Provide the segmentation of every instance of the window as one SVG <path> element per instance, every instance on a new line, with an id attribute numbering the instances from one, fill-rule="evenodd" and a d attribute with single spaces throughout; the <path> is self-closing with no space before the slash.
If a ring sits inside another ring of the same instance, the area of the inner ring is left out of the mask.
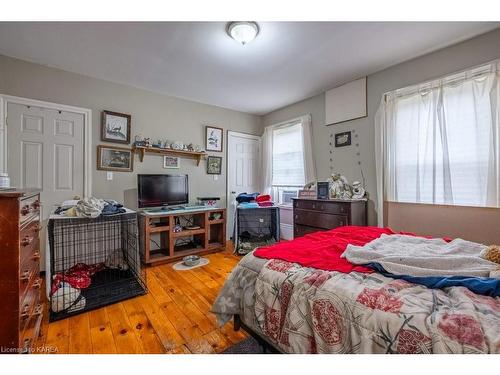
<path id="1" fill-rule="evenodd" d="M 272 130 L 272 193 L 274 201 L 282 205 L 292 205 L 292 197 L 297 197 L 299 191 L 305 184 L 304 159 L 304 154 L 302 130 L 302 125 L 300 122 L 277 128 Z"/>
<path id="2" fill-rule="evenodd" d="M 470 206 L 488 206 L 499 207 L 500 187 L 499 146 L 500 132 L 498 103 L 500 92 L 496 63 L 418 86 L 400 90 L 387 94 L 387 102 L 385 110 L 385 119 L 387 140 L 385 161 L 386 169 L 386 193 L 389 201 Z"/>

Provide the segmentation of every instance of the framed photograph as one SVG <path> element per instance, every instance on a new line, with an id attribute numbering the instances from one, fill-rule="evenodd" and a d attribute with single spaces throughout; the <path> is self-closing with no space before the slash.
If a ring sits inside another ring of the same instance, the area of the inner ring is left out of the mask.
<path id="1" fill-rule="evenodd" d="M 207 151 L 211 151 L 222 152 L 223 150 L 223 129 L 218 127 L 206 126 L 206 149 Z"/>
<path id="2" fill-rule="evenodd" d="M 133 161 L 134 157 L 133 153 L 131 149 L 118 147 L 99 145 L 97 148 L 97 169 L 100 170 L 114 171 L 133 172 Z"/>
<path id="3" fill-rule="evenodd" d="M 335 147 L 339 147 L 350 146 L 351 144 L 351 131 L 347 131 L 349 132 L 336 133 L 335 136 Z"/>
<path id="4" fill-rule="evenodd" d="M 163 161 L 163 168 L 170 169 L 176 169 L 180 168 L 180 158 L 178 157 L 168 156 L 164 156 Z"/>
<path id="5" fill-rule="evenodd" d="M 131 121 L 131 115 L 108 111 L 102 111 L 101 132 L 101 140 L 108 142 L 128 144 L 130 143 Z"/>
<path id="6" fill-rule="evenodd" d="M 207 174 L 213 174 L 220 175 L 222 170 L 222 157 L 212 156 L 208 156 L 207 159 Z"/>

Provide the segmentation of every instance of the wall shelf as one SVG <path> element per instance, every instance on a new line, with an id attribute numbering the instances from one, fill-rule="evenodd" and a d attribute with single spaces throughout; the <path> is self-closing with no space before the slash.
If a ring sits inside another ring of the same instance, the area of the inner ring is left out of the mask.
<path id="1" fill-rule="evenodd" d="M 144 157 L 145 153 L 151 153 L 156 154 L 173 156 L 191 158 L 195 159 L 197 161 L 197 165 L 199 165 L 202 158 L 206 156 L 206 152 L 200 152 L 180 150 L 167 149 L 163 149 L 154 147 L 145 147 L 133 146 L 132 149 L 133 152 L 139 155 L 140 161 L 143 162 Z"/>

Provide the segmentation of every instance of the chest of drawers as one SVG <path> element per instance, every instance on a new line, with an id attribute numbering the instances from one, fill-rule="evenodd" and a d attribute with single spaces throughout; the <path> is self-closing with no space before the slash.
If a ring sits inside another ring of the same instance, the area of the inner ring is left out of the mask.
<path id="1" fill-rule="evenodd" d="M 352 225 L 363 226 L 367 226 L 367 202 L 364 200 L 353 201 L 343 200 L 331 200 L 305 199 L 295 198 L 293 201 L 293 211 L 294 233 L 295 238 L 300 237 L 312 232 L 329 230 L 341 226 Z"/>
<path id="2" fill-rule="evenodd" d="M 40 198 L 39 191 L 15 190 L 0 191 L 0 319 L 0 345 L 3 353 L 23 353 L 31 351 L 39 333 L 43 312 L 43 305 L 40 298 L 42 283 L 40 276 L 40 242 L 39 238 L 40 224 Z"/>

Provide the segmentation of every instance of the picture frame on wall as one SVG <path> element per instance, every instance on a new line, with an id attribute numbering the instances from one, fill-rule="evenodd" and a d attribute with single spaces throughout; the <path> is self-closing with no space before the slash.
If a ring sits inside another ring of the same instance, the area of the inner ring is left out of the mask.
<path id="1" fill-rule="evenodd" d="M 179 157 L 169 156 L 164 156 L 163 161 L 163 168 L 168 169 L 179 169 L 180 167 L 180 159 Z"/>
<path id="2" fill-rule="evenodd" d="M 347 132 L 336 133 L 335 136 L 335 147 L 341 147 L 350 146 L 352 141 L 351 138 L 351 131 L 347 131 Z"/>
<path id="3" fill-rule="evenodd" d="M 210 151 L 221 152 L 223 151 L 223 129 L 221 128 L 210 126 L 206 126 L 205 131 L 206 129 L 206 151 Z"/>
<path id="4" fill-rule="evenodd" d="M 101 126 L 101 140 L 107 142 L 129 144 L 131 137 L 131 115 L 115 112 L 104 110 L 106 111 L 102 111 Z"/>
<path id="5" fill-rule="evenodd" d="M 112 146 L 99 145 L 97 148 L 97 169 L 100 170 L 112 171 L 133 172 L 133 165 L 134 155 L 132 150 L 128 148 L 116 147 Z"/>
<path id="6" fill-rule="evenodd" d="M 214 156 L 208 156 L 207 159 L 207 174 L 216 175 L 220 175 L 222 171 L 222 157 Z"/>

